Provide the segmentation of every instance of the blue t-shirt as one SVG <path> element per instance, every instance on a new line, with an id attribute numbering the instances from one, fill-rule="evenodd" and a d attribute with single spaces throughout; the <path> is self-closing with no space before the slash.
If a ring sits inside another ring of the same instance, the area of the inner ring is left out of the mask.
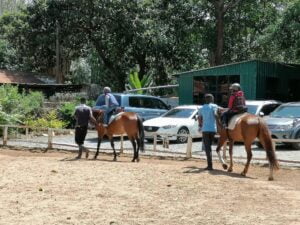
<path id="1" fill-rule="evenodd" d="M 215 116 L 216 110 L 217 112 L 218 107 L 216 104 L 210 103 L 208 104 L 204 104 L 202 108 L 199 109 L 199 111 L 198 115 L 201 115 L 203 120 L 202 128 L 202 132 L 216 132 L 217 130 Z"/>

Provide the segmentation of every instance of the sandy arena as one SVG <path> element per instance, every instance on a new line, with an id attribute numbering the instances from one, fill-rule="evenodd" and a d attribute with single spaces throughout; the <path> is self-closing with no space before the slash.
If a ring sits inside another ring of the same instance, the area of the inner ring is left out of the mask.
<path id="1" fill-rule="evenodd" d="M 223 172 L 219 163 L 214 161 L 215 171 L 209 172 L 203 170 L 207 163 L 202 160 L 172 160 L 142 157 L 140 163 L 130 163 L 131 156 L 122 156 L 118 158 L 118 162 L 112 162 L 112 155 L 106 155 L 100 154 L 99 160 L 73 160 L 77 154 L 63 151 L 53 151 L 45 153 L 38 150 L 29 151 L 22 149 L 15 150 L 1 148 L 0 153 L 0 169 L 1 173 L 0 192 L 0 225 L 17 224 L 30 224 L 35 225 L 48 224 L 74 224 L 78 225 L 107 224 L 130 224 L 181 225 L 202 224 L 251 225 L 300 224 L 300 169 L 283 169 L 275 173 L 275 181 L 267 181 L 269 171 L 268 167 L 263 166 L 251 165 L 246 179 L 239 175 L 243 168 L 242 164 L 234 164 L 234 173 Z"/>

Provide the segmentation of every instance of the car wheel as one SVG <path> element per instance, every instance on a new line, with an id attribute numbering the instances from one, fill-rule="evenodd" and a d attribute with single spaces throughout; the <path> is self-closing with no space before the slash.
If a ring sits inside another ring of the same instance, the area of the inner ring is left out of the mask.
<path id="1" fill-rule="evenodd" d="M 179 129 L 177 133 L 178 135 L 182 134 L 187 135 L 189 134 L 189 130 L 187 128 L 183 127 Z M 186 143 L 188 139 L 188 137 L 186 136 L 178 136 L 177 138 L 177 142 L 180 143 Z"/>
<path id="2" fill-rule="evenodd" d="M 296 143 L 292 143 L 292 145 L 293 149 L 298 150 L 300 150 L 300 142 L 294 142 Z M 296 139 L 300 139 L 300 133 L 299 131 L 295 138 Z"/>
<path id="3" fill-rule="evenodd" d="M 152 139 L 146 138 L 146 141 L 150 143 L 153 143 L 154 141 L 154 139 Z"/>

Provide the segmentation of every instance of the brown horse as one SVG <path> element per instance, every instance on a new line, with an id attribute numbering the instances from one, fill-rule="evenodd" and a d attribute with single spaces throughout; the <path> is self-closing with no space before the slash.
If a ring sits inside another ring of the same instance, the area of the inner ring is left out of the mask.
<path id="1" fill-rule="evenodd" d="M 99 153 L 99 149 L 100 147 L 101 141 L 105 135 L 109 138 L 112 148 L 114 152 L 114 161 L 118 160 L 117 159 L 117 155 L 115 150 L 114 145 L 113 135 L 127 135 L 132 144 L 134 152 L 132 162 L 136 161 L 139 162 L 139 149 L 144 152 L 144 129 L 142 120 L 136 113 L 132 112 L 122 112 L 116 115 L 116 117 L 110 122 L 108 126 L 103 126 L 104 110 L 98 110 L 93 112 L 94 116 L 97 121 L 96 129 L 98 134 L 98 139 L 97 150 L 94 159 L 96 159 Z"/>
<path id="2" fill-rule="evenodd" d="M 229 145 L 230 165 L 227 172 L 232 172 L 233 166 L 233 158 L 232 160 L 234 142 L 244 142 L 246 153 L 247 151 L 247 162 L 243 171 L 240 175 L 246 176 L 252 156 L 252 151 L 251 146 L 256 137 L 258 138 L 263 147 L 266 151 L 266 154 L 269 162 L 270 172 L 269 176 L 269 180 L 273 180 L 273 169 L 279 169 L 279 165 L 276 157 L 274 147 L 272 141 L 271 136 L 267 127 L 263 120 L 259 117 L 248 113 L 243 114 L 240 119 L 238 119 L 233 130 L 228 129 L 224 129 L 220 120 L 220 110 L 217 116 L 217 120 L 218 132 L 220 136 L 217 148 L 216 150 L 220 161 L 224 169 L 227 169 L 227 165 L 220 154 L 220 149 L 228 139 Z"/>

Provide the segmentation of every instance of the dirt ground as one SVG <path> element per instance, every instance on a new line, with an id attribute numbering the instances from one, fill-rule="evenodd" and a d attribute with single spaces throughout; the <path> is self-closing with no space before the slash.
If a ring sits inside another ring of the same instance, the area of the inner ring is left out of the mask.
<path id="1" fill-rule="evenodd" d="M 218 162 L 214 162 L 215 170 L 211 172 L 203 171 L 206 164 L 204 160 L 172 160 L 142 157 L 140 163 L 130 163 L 131 156 L 120 156 L 117 162 L 112 162 L 112 156 L 100 154 L 99 160 L 73 160 L 76 154 L 62 151 L 53 151 L 45 153 L 38 150 L 6 149 L 1 148 L 0 153 L 0 224 L 31 224 L 35 225 L 46 224 L 134 224 L 153 224 L 157 225 L 176 224 L 228 224 L 232 225 L 283 224 L 300 224 L 300 169 L 282 169 L 275 173 L 275 181 L 267 181 L 268 175 L 268 167 L 255 165 L 251 165 L 246 179 L 239 175 L 243 168 L 241 164 L 235 164 L 233 174 L 222 170 Z"/>

